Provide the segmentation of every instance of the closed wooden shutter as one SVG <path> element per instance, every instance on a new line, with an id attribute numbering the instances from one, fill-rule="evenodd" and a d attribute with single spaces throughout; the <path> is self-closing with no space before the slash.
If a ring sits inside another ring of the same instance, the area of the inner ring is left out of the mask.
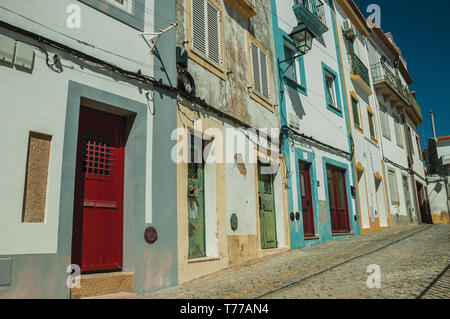
<path id="1" fill-rule="evenodd" d="M 398 190 L 397 185 L 395 172 L 390 170 L 389 169 L 388 175 L 390 192 L 391 198 L 391 202 L 394 203 L 398 203 L 399 201 L 398 194 Z"/>
<path id="2" fill-rule="evenodd" d="M 259 50 L 260 56 L 261 73 L 261 77 L 262 95 L 267 99 L 269 99 L 269 89 L 268 70 L 268 66 L 267 55 L 261 50 Z"/>
<path id="3" fill-rule="evenodd" d="M 191 12 L 192 20 L 192 44 L 195 49 L 205 54 L 206 54 L 206 38 L 205 19 L 204 0 L 192 0 L 192 14 Z"/>
<path id="4" fill-rule="evenodd" d="M 207 0 L 192 0 L 192 11 L 191 15 L 192 25 L 192 47 L 200 53 L 204 54 L 206 58 L 217 64 L 221 64 L 222 60 L 221 51 L 220 17 L 220 11 Z"/>
<path id="5" fill-rule="evenodd" d="M 253 85 L 253 89 L 257 92 L 261 93 L 260 67 L 259 62 L 258 48 L 252 41 L 251 44 L 251 49 L 252 65 Z"/>
<path id="6" fill-rule="evenodd" d="M 207 28 L 208 36 L 208 57 L 218 64 L 222 63 L 221 62 L 220 41 L 220 36 L 219 38 L 220 32 L 220 14 L 216 7 L 212 5 L 208 2 L 207 6 L 208 22 L 208 30 Z"/>
<path id="7" fill-rule="evenodd" d="M 400 122 L 398 118 L 395 118 L 395 132 L 397 143 L 400 147 L 402 147 L 404 146 L 403 141 L 401 130 L 401 127 Z"/>
<path id="8" fill-rule="evenodd" d="M 383 135 L 389 138 L 390 138 L 390 132 L 387 115 L 386 110 L 382 109 L 381 110 L 381 114 L 380 121 L 381 119 L 381 124 Z"/>
<path id="9" fill-rule="evenodd" d="M 251 41 L 251 49 L 250 47 L 251 53 L 252 72 L 253 78 L 253 90 L 260 94 L 260 95 L 266 99 L 270 99 L 270 86 L 268 62 L 268 58 L 265 52 L 258 47 L 255 43 Z"/>

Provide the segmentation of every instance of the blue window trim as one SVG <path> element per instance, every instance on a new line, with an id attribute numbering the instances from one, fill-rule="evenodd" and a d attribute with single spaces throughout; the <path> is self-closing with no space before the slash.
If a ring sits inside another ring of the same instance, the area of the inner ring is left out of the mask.
<path id="1" fill-rule="evenodd" d="M 312 152 L 302 149 L 298 147 L 294 147 L 295 153 L 295 157 L 297 189 L 298 211 L 302 212 L 301 190 L 300 185 L 300 170 L 298 166 L 299 160 L 306 162 L 310 164 L 310 171 L 311 193 L 313 209 L 315 236 L 321 236 L 319 224 L 320 218 L 319 214 L 318 195 L 316 169 L 315 156 Z M 303 246 L 307 246 L 304 240 L 303 219 L 302 217 L 300 226 L 301 236 L 303 240 Z M 316 243 L 320 242 L 320 238 L 311 240 L 309 243 Z M 303 155 L 306 154 L 306 157 Z"/>
<path id="2" fill-rule="evenodd" d="M 341 117 L 343 117 L 342 110 L 341 98 L 339 84 L 338 79 L 338 75 L 333 69 L 328 66 L 323 62 L 322 63 L 323 81 L 324 85 L 324 89 L 326 104 L 327 109 L 331 111 Z M 336 108 L 331 107 L 329 101 L 327 90 L 326 76 L 326 72 L 327 73 L 331 74 L 334 78 L 335 91 L 336 99 Z"/>
<path id="3" fill-rule="evenodd" d="M 118 7 L 117 7 L 105 0 L 79 0 L 87 5 L 96 9 L 118 20 L 140 31 L 144 32 L 145 18 L 145 0 L 126 0 L 128 1 L 132 1 L 132 12 L 131 14 Z"/>
<path id="4" fill-rule="evenodd" d="M 299 56 L 298 61 L 293 63 L 298 63 L 298 67 L 299 71 L 297 75 L 297 83 L 293 83 L 293 81 L 287 77 L 283 75 L 283 81 L 290 87 L 296 90 L 303 95 L 307 96 L 307 86 L 305 68 L 304 60 L 304 56 Z M 278 30 L 282 35 L 283 51 L 284 53 L 284 42 L 291 44 L 295 48 L 294 42 L 288 34 L 284 30 L 280 29 Z M 300 54 L 302 53 L 298 50 L 293 52 L 296 54 Z M 284 54 L 282 60 L 285 60 Z"/>

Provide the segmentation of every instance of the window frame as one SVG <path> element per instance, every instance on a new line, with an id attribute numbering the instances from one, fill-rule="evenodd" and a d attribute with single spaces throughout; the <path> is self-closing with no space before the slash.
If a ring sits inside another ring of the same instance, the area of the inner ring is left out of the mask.
<path id="1" fill-rule="evenodd" d="M 248 87 L 249 93 L 251 98 L 268 109 L 269 111 L 274 112 L 273 99 L 273 83 L 271 64 L 271 55 L 268 49 L 265 48 L 263 44 L 247 31 L 247 53 L 248 63 L 247 67 L 248 77 Z M 263 96 L 263 94 L 253 89 L 254 82 L 253 81 L 253 64 L 251 48 L 252 42 L 258 49 L 258 60 L 260 64 L 260 56 L 259 51 L 261 51 L 266 55 L 267 67 L 267 73 L 268 93 L 269 97 L 267 98 Z"/>
<path id="2" fill-rule="evenodd" d="M 370 106 L 367 106 L 367 113 L 369 128 L 369 132 L 370 138 L 373 142 L 378 143 L 377 135 L 377 131 L 376 124 L 375 115 L 373 111 Z M 373 132 L 374 134 L 372 136 L 372 132 L 371 128 L 373 127 Z M 371 120 L 372 117 L 372 122 Z M 371 125 L 372 123 L 372 127 Z"/>
<path id="3" fill-rule="evenodd" d="M 386 128 L 388 132 L 387 134 L 385 133 L 383 129 L 383 125 L 381 125 L 381 130 L 383 137 L 388 138 L 386 139 L 391 140 L 392 138 L 389 122 L 389 117 L 387 109 L 383 107 L 380 107 L 380 123 L 382 123 L 383 119 L 384 118 L 386 122 Z"/>
<path id="4" fill-rule="evenodd" d="M 323 62 L 322 63 L 323 81 L 324 85 L 324 89 L 326 105 L 327 109 L 331 111 L 341 117 L 343 117 L 341 100 L 340 89 L 338 81 L 338 74 L 334 70 L 329 67 Z M 327 76 L 332 79 L 334 84 L 333 89 L 335 101 L 336 105 L 331 105 L 329 96 Z"/>
<path id="5" fill-rule="evenodd" d="M 193 47 L 193 13 L 192 15 L 193 0 L 186 0 L 185 14 L 186 18 L 185 33 L 185 39 L 188 45 L 186 45 L 186 51 L 189 58 L 223 80 L 227 78 L 225 67 L 226 63 L 225 59 L 224 40 L 223 11 L 223 7 L 215 0 L 202 0 L 206 9 L 208 4 L 208 3 L 215 7 L 218 11 L 219 15 L 219 39 L 218 39 L 220 58 L 220 63 L 218 64 L 204 53 Z M 208 44 L 207 37 L 207 31 L 208 27 L 205 23 L 205 48 Z M 205 16 L 207 19 L 207 11 L 205 11 Z"/>
<path id="6" fill-rule="evenodd" d="M 296 49 L 294 42 L 290 38 L 288 34 L 281 30 L 283 33 L 283 56 L 284 56 L 283 60 L 286 60 L 287 58 L 285 53 L 287 48 L 293 52 L 293 56 L 300 55 L 292 64 L 291 66 L 294 66 L 296 75 L 295 79 L 290 78 L 292 77 L 287 76 L 285 71 L 283 78 L 286 80 L 286 84 L 306 96 L 307 96 L 307 89 L 305 68 L 304 57 L 301 52 Z M 284 69 L 288 64 L 289 62 L 286 62 L 281 65 Z"/>
<path id="7" fill-rule="evenodd" d="M 388 177 L 389 191 L 390 189 L 389 195 L 390 193 L 391 204 L 396 206 L 400 206 L 400 201 L 398 185 L 397 180 L 396 173 L 395 169 L 391 168 L 388 168 Z M 393 191 L 391 183 L 391 175 L 394 179 L 394 183 L 396 194 L 396 202 L 393 198 L 393 196 L 392 191 Z"/>
<path id="8" fill-rule="evenodd" d="M 394 115 L 393 114 L 394 122 L 394 127 L 396 139 L 396 143 L 400 148 L 404 148 L 404 140 L 401 128 L 401 120 L 398 116 Z M 400 141 L 401 143 L 398 142 Z"/>
<path id="9" fill-rule="evenodd" d="M 128 4 L 126 7 L 114 0 L 77 0 L 95 9 L 104 13 L 121 22 L 142 32 L 144 32 L 145 22 L 146 0 L 125 0 Z"/>
<path id="10" fill-rule="evenodd" d="M 360 132 L 360 133 L 364 134 L 362 116 L 361 111 L 360 102 L 359 98 L 357 96 L 355 91 L 351 91 L 350 93 L 351 97 L 350 95 L 352 106 L 353 122 L 354 128 Z M 355 123 L 355 116 L 353 106 L 353 101 L 355 101 L 357 105 L 358 115 L 359 125 Z"/>

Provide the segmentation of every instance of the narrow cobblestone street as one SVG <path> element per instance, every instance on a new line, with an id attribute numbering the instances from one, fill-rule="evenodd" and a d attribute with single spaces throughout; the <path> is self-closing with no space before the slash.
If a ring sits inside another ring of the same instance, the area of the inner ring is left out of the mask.
<path id="1" fill-rule="evenodd" d="M 423 298 L 427 299 L 442 298 L 450 298 L 450 272 L 448 268 L 450 261 L 449 239 L 450 225 L 436 225 L 412 226 L 387 230 L 357 237 L 339 240 L 295 251 L 289 251 L 247 263 L 243 265 L 218 272 L 173 288 L 166 289 L 140 296 L 140 298 L 187 298 L 191 299 L 204 298 L 292 298 L 296 299 L 305 298 Z M 367 266 L 377 264 L 381 271 L 381 288 L 369 289 L 366 283 L 368 277 Z"/>

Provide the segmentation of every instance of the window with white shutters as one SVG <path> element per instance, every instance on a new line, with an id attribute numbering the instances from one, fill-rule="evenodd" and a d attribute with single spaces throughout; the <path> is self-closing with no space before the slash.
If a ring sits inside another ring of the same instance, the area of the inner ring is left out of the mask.
<path id="1" fill-rule="evenodd" d="M 389 125 L 387 112 L 385 109 L 381 108 L 380 111 L 380 116 L 382 132 L 385 137 L 389 139 L 391 138 Z"/>
<path id="2" fill-rule="evenodd" d="M 250 40 L 250 45 L 252 69 L 252 77 L 253 81 L 252 88 L 254 92 L 255 92 L 267 100 L 271 99 L 270 98 L 270 86 L 269 72 L 268 59 L 267 55 L 257 44 Z"/>
<path id="3" fill-rule="evenodd" d="M 221 47 L 220 12 L 219 9 L 208 0 L 192 0 L 192 6 L 191 21 L 192 27 L 192 49 L 212 62 L 217 65 L 222 64 Z"/>
<path id="4" fill-rule="evenodd" d="M 388 172 L 388 179 L 390 191 L 391 199 L 391 203 L 395 205 L 398 205 L 399 203 L 398 186 L 397 188 L 396 174 L 394 170 L 389 169 Z"/>
<path id="5" fill-rule="evenodd" d="M 394 119 L 394 125 L 396 138 L 397 144 L 398 146 L 403 148 L 404 147 L 403 138 L 401 130 L 401 125 L 400 121 L 396 116 Z"/>

